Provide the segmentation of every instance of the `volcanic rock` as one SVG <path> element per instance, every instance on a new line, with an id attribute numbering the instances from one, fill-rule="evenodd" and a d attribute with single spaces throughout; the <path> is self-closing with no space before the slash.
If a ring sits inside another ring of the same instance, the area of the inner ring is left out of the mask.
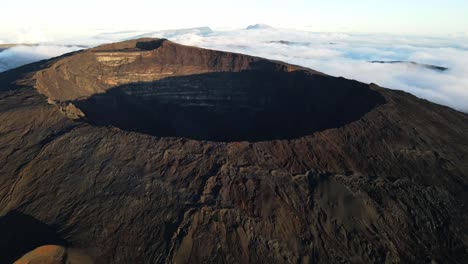
<path id="1" fill-rule="evenodd" d="M 45 245 L 37 248 L 21 257 L 20 259 L 14 262 L 14 264 L 78 264 L 90 264 L 95 263 L 90 257 L 83 253 L 79 250 L 71 248 L 66 248 L 62 246 L 54 245 Z"/>
<path id="2" fill-rule="evenodd" d="M 99 263 L 427 263 L 462 263 L 468 259 L 468 174 L 468 115 L 427 101 L 407 93 L 334 77 L 302 67 L 245 55 L 184 46 L 161 39 L 137 39 L 81 51 L 0 73 L 0 216 L 0 229 L 9 233 L 0 239 L 1 248 L 13 248 L 0 254 L 0 262 L 11 262 L 39 246 L 52 244 L 80 249 Z M 41 232 L 35 232 L 29 223 L 34 223 Z"/>
<path id="3" fill-rule="evenodd" d="M 13 263 L 18 264 L 60 264 L 65 263 L 65 259 L 66 257 L 65 253 L 66 249 L 60 246 L 50 245 L 46 245 L 37 248 L 30 252 L 25 255 L 18 260 Z"/>

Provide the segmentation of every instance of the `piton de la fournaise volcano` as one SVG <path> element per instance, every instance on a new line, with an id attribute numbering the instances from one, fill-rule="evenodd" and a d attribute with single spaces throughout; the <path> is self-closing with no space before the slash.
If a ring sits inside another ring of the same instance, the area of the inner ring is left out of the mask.
<path id="1" fill-rule="evenodd" d="M 332 76 L 303 67 L 245 55 L 186 46 L 163 39 L 142 38 L 83 50 L 0 73 L 0 263 L 39 263 L 465 263 L 468 259 L 468 115 L 416 97 L 408 93 Z"/>

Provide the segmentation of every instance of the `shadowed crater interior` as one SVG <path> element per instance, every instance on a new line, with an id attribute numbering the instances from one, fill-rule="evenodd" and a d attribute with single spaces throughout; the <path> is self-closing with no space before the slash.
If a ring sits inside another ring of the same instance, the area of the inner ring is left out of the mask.
<path id="1" fill-rule="evenodd" d="M 307 135 L 317 131 L 341 126 L 357 119 L 384 100 L 382 96 L 361 83 L 338 78 L 308 74 L 301 71 L 289 72 L 243 71 L 200 74 L 166 78 L 157 81 L 132 83 L 109 89 L 106 93 L 97 94 L 85 99 L 72 102 L 85 114 L 87 122 L 97 125 L 111 125 L 126 130 L 139 132 L 162 137 L 183 137 L 200 140 L 223 141 L 261 141 L 277 139 L 290 139 Z"/>

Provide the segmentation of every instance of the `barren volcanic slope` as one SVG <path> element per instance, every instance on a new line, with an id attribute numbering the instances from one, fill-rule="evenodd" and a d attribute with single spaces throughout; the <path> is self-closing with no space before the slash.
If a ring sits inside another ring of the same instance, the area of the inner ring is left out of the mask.
<path id="1" fill-rule="evenodd" d="M 64 247 L 42 247 L 26 255 L 27 260 L 48 249 L 59 257 L 76 252 L 99 263 L 266 263 L 455 263 L 468 260 L 467 190 L 468 186 L 468 115 L 419 99 L 409 94 L 330 76 L 305 68 L 243 55 L 184 46 L 160 39 L 139 39 L 99 47 L 32 64 L 0 74 L 0 262 L 8 263 L 41 246 L 54 244 Z"/>

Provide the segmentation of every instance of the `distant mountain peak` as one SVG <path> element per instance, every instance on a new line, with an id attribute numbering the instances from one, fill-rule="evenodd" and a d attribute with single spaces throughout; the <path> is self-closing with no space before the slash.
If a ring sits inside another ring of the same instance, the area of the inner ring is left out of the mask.
<path id="1" fill-rule="evenodd" d="M 441 72 L 449 70 L 449 68 L 435 65 L 425 64 L 412 61 L 370 61 L 370 63 L 387 64 L 403 64 L 405 65 L 419 67 L 431 70 L 439 71 Z"/>
<path id="2" fill-rule="evenodd" d="M 250 30 L 264 29 L 268 29 L 273 28 L 272 26 L 265 24 L 253 24 L 255 25 L 250 25 L 245 29 Z"/>

